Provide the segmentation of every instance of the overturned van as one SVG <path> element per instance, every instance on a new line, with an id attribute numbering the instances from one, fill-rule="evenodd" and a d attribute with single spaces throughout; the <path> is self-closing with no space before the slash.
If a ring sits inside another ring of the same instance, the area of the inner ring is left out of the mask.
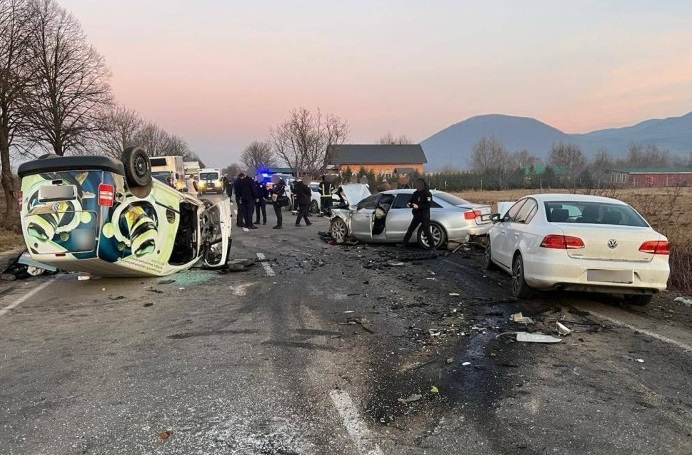
<path id="1" fill-rule="evenodd" d="M 121 161 L 101 156 L 67 156 L 47 155 L 19 166 L 18 173 L 22 183 L 19 198 L 22 229 L 26 245 L 34 260 L 66 270 L 87 272 L 101 276 L 163 276 L 189 268 L 199 262 L 206 268 L 221 268 L 226 266 L 231 246 L 231 212 L 228 198 L 216 203 L 188 195 L 152 178 L 149 158 L 142 148 L 129 148 L 124 151 Z"/>

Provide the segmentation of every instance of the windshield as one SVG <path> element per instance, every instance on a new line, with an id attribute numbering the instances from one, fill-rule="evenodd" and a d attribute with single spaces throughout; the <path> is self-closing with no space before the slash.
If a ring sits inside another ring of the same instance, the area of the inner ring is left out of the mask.
<path id="1" fill-rule="evenodd" d="M 558 222 L 588 224 L 619 225 L 623 226 L 648 227 L 648 223 L 629 205 L 603 202 L 569 201 L 549 201 L 544 203 L 548 222 Z"/>
<path id="2" fill-rule="evenodd" d="M 173 173 L 169 171 L 157 171 L 151 173 L 152 177 L 163 182 L 166 182 L 169 177 L 172 177 Z"/>
<path id="3" fill-rule="evenodd" d="M 432 194 L 434 197 L 443 201 L 451 205 L 458 206 L 471 204 L 470 202 L 448 193 L 442 192 L 436 192 Z"/>
<path id="4" fill-rule="evenodd" d="M 217 180 L 221 177 L 219 177 L 219 173 L 213 172 L 203 172 L 205 173 L 200 173 L 199 176 L 200 180 Z"/>

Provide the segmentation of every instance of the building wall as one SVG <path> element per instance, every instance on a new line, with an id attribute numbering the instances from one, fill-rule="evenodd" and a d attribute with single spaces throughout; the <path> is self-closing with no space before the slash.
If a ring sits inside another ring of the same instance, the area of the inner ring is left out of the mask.
<path id="1" fill-rule="evenodd" d="M 339 172 L 344 172 L 349 166 L 352 172 L 357 173 L 361 167 L 373 172 L 374 174 L 393 175 L 396 168 L 411 168 L 416 170 L 419 174 L 423 174 L 423 164 L 412 164 L 408 163 L 404 164 L 344 164 L 339 166 Z"/>
<path id="2" fill-rule="evenodd" d="M 616 172 L 611 174 L 611 182 L 617 184 L 633 187 L 658 187 L 681 186 L 692 186 L 692 173 L 666 173 L 644 174 L 636 174 L 620 173 Z"/>

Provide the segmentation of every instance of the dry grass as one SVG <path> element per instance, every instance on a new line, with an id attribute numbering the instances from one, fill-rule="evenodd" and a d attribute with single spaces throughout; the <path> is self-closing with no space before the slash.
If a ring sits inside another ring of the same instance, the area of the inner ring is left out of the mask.
<path id="1" fill-rule="evenodd" d="M 624 201 L 631 205 L 643 215 L 656 230 L 666 235 L 671 243 L 671 254 L 670 258 L 671 274 L 669 288 L 688 293 L 692 292 L 692 209 L 692 188 L 686 187 L 672 187 L 668 188 L 635 188 L 581 191 L 581 193 L 587 193 L 616 198 Z M 508 190 L 504 191 L 472 191 L 459 194 L 460 196 L 473 202 L 491 204 L 495 209 L 499 201 L 512 201 L 529 194 L 535 194 L 537 190 Z M 567 190 L 552 190 L 553 193 L 567 193 Z"/>

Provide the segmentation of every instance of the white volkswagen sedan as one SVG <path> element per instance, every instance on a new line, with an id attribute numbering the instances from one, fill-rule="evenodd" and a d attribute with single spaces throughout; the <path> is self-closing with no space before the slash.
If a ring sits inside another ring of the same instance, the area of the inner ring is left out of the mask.
<path id="1" fill-rule="evenodd" d="M 644 305 L 650 302 L 653 295 L 666 289 L 669 273 L 669 243 L 666 237 L 652 229 L 642 216 L 626 203 L 615 199 L 586 195 L 564 194 L 538 194 L 524 197 L 511 206 L 506 214 L 493 215 L 495 223 L 489 234 L 485 263 L 487 269 L 500 268 L 512 275 L 512 295 L 521 298 L 530 298 L 533 289 L 550 290 L 585 291 L 624 295 L 627 302 L 637 305 Z"/>

